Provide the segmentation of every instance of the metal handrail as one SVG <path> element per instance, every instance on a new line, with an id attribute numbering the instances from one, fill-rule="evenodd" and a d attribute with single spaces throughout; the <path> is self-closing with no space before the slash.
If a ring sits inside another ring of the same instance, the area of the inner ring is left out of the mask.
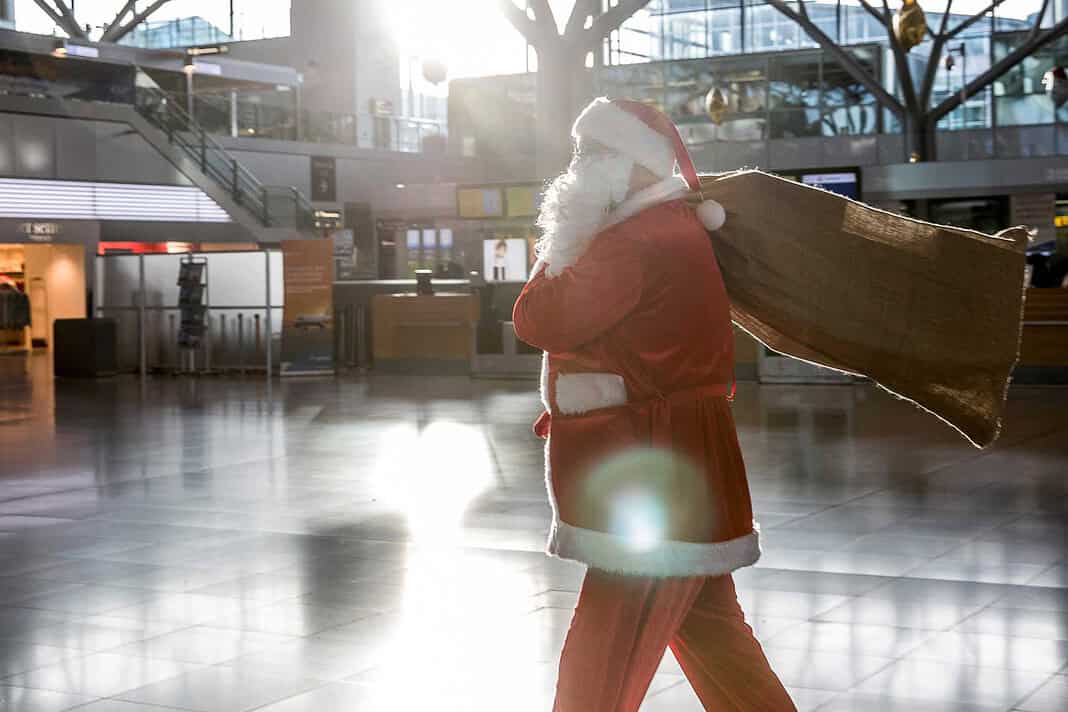
<path id="1" fill-rule="evenodd" d="M 174 98 L 158 87 L 138 87 L 134 108 L 152 124 L 166 133 L 169 140 L 197 163 L 204 174 L 227 189 L 234 201 L 243 205 L 259 219 L 265 227 L 278 223 L 271 212 L 268 193 L 274 191 L 284 192 L 294 203 L 293 220 L 297 229 L 310 228 L 314 223 L 314 212 L 309 200 L 293 186 L 266 186 L 260 181 L 188 114 Z"/>

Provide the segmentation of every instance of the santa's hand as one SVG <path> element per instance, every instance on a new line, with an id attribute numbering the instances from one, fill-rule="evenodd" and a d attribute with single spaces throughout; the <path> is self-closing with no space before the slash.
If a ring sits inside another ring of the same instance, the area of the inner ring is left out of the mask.
<path id="1" fill-rule="evenodd" d="M 698 206 L 696 210 L 698 218 L 708 231 L 715 231 L 721 228 L 725 222 L 726 218 L 725 210 L 721 204 L 713 200 L 704 200 Z"/>

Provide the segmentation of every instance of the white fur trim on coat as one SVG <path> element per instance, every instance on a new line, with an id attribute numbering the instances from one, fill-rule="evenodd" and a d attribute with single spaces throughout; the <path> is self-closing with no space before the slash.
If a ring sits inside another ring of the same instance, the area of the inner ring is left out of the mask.
<path id="1" fill-rule="evenodd" d="M 634 160 L 660 177 L 672 176 L 676 160 L 671 139 L 656 131 L 639 118 L 605 98 L 601 97 L 590 103 L 577 118 L 572 127 L 573 138 L 589 138 Z"/>
<path id="2" fill-rule="evenodd" d="M 555 399 L 558 411 L 565 415 L 578 415 L 596 409 L 622 405 L 627 402 L 627 392 L 623 377 L 613 373 L 558 374 L 555 385 Z"/>
<path id="3" fill-rule="evenodd" d="M 594 530 L 576 527 L 556 520 L 550 533 L 547 551 L 551 555 L 584 563 L 591 567 L 621 574 L 663 577 L 718 576 L 755 563 L 760 559 L 759 528 L 755 521 L 752 533 L 723 542 L 701 543 L 670 540 L 658 542 L 651 547 L 635 548 L 622 537 Z"/>
<path id="4" fill-rule="evenodd" d="M 682 176 L 672 175 L 631 195 L 606 216 L 606 220 L 603 229 L 621 222 L 648 208 L 684 197 L 691 191 Z"/>

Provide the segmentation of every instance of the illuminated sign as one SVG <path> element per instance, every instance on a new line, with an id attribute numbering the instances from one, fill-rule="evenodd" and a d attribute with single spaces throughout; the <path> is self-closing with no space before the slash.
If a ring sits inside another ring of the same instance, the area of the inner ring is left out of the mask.
<path id="1" fill-rule="evenodd" d="M 18 231 L 26 235 L 32 240 L 38 242 L 50 242 L 56 236 L 62 232 L 62 226 L 56 223 L 46 222 L 27 222 L 19 224 Z"/>

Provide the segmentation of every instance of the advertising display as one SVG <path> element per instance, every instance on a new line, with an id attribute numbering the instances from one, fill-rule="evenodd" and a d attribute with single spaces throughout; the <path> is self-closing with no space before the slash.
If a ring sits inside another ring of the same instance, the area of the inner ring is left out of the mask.
<path id="1" fill-rule="evenodd" d="M 859 181 L 856 171 L 832 172 L 823 173 L 817 172 L 801 174 L 800 180 L 803 184 L 821 188 L 854 199 L 859 199 Z"/>
<path id="2" fill-rule="evenodd" d="M 527 239 L 500 238 L 483 240 L 483 251 L 484 278 L 488 281 L 499 282 L 511 282 L 524 281 L 528 278 Z"/>
<path id="3" fill-rule="evenodd" d="M 281 242 L 284 264 L 284 307 L 280 367 L 280 375 L 315 375 L 328 374 L 334 371 L 333 297 L 332 292 L 334 264 L 334 241 L 326 239 L 290 240 Z"/>

